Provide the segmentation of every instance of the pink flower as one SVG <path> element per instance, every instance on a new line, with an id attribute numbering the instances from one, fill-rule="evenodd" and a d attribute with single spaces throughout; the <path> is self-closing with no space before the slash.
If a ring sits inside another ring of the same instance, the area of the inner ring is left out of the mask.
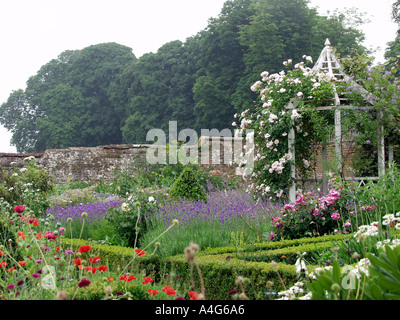
<path id="1" fill-rule="evenodd" d="M 284 210 L 290 210 L 294 211 L 295 209 L 295 205 L 290 204 L 286 204 L 284 208 Z"/>
<path id="2" fill-rule="evenodd" d="M 331 217 L 333 220 L 337 220 L 340 219 L 340 214 L 336 212 L 332 213 Z"/>
<path id="3" fill-rule="evenodd" d="M 298 203 L 302 203 L 302 202 L 304 198 L 305 197 L 299 196 L 296 200 L 295 202 Z"/>
<path id="4" fill-rule="evenodd" d="M 17 213 L 21 213 L 24 212 L 25 208 L 25 206 L 21 205 L 16 206 L 14 207 L 14 211 Z"/>

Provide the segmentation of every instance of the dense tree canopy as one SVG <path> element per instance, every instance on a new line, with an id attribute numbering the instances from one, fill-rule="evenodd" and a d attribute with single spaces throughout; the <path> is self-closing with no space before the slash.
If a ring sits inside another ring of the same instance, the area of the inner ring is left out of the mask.
<path id="1" fill-rule="evenodd" d="M 307 0 L 227 0 L 218 17 L 210 19 L 207 28 L 183 42 L 173 41 L 165 44 L 155 53 L 148 53 L 137 59 L 130 48 L 114 43 L 106 43 L 90 46 L 81 50 L 67 50 L 45 65 L 27 81 L 26 89 L 13 91 L 6 102 L 0 106 L 0 123 L 12 132 L 12 142 L 19 152 L 76 146 L 92 146 L 122 143 L 146 143 L 146 134 L 149 129 L 159 128 L 168 133 L 169 121 L 177 121 L 179 131 L 185 128 L 196 129 L 200 135 L 200 129 L 232 129 L 233 115 L 252 106 L 255 99 L 250 87 L 264 69 L 273 72 L 281 70 L 283 59 L 298 59 L 305 54 L 317 57 L 327 37 L 342 55 L 366 51 L 362 45 L 363 35 L 357 28 L 357 14 L 335 12 L 329 16 L 320 16 L 315 9 L 309 8 Z"/>

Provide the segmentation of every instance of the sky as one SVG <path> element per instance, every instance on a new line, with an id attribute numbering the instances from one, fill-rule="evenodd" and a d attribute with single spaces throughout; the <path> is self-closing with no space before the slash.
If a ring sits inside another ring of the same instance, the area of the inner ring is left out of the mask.
<path id="1" fill-rule="evenodd" d="M 44 65 L 64 51 L 82 49 L 91 45 L 108 42 L 113 42 L 130 47 L 137 58 L 146 53 L 155 52 L 164 44 L 170 41 L 179 40 L 183 41 L 207 27 L 208 20 L 219 15 L 225 0 L 67 0 L 1 0 L 0 5 L 0 26 L 2 47 L 0 51 L 0 104 L 5 103 L 12 90 L 26 89 L 26 81 Z M 397 27 L 390 19 L 391 6 L 394 0 L 337 0 L 333 1 L 321 0 L 310 0 L 310 7 L 319 7 L 319 13 L 323 15 L 329 10 L 357 7 L 362 12 L 366 12 L 370 22 L 362 28 L 366 35 L 365 46 L 375 50 L 376 62 L 383 62 L 384 51 L 388 42 L 395 39 Z M 16 152 L 15 148 L 10 145 L 11 133 L 0 125 L 0 153 Z"/>

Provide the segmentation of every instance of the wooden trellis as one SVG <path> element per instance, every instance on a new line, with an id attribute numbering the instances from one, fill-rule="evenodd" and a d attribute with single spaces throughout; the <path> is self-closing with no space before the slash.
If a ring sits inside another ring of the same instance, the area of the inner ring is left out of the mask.
<path id="1" fill-rule="evenodd" d="M 326 39 L 325 46 L 313 68 L 314 71 L 324 71 L 339 81 L 347 81 L 351 82 L 350 77 L 343 72 L 342 67 L 335 55 L 333 48 L 328 39 Z M 338 171 L 342 172 L 342 150 L 341 141 L 342 137 L 341 118 L 341 110 L 346 109 L 354 109 L 355 106 L 346 105 L 346 100 L 340 98 L 335 87 L 334 100 L 334 105 L 317 107 L 316 110 L 334 110 L 335 114 L 334 120 L 335 128 L 335 138 L 334 140 L 336 156 L 338 160 Z M 352 177 L 346 179 L 359 180 L 361 185 L 367 180 L 378 180 L 385 172 L 385 156 L 384 133 L 384 128 L 381 121 L 379 121 L 378 134 L 378 177 Z M 293 182 L 290 187 L 289 192 L 289 202 L 295 202 L 296 196 L 296 179 L 295 156 L 295 133 L 294 122 L 288 136 L 288 152 L 292 158 L 291 167 L 291 178 L 293 178 Z M 323 192 L 327 192 L 327 179 L 325 166 L 327 159 L 327 147 L 325 141 L 322 146 L 322 188 Z M 294 99 L 286 107 L 286 109 L 295 109 L 296 104 Z M 363 89 L 362 94 L 366 99 L 372 95 Z M 391 158 L 393 158 L 392 146 L 389 146 L 389 163 Z M 384 116 L 382 111 L 378 113 L 378 120 Z M 361 108 L 373 109 L 373 102 L 371 102 L 372 106 Z M 373 101 L 371 98 L 369 101 Z"/>

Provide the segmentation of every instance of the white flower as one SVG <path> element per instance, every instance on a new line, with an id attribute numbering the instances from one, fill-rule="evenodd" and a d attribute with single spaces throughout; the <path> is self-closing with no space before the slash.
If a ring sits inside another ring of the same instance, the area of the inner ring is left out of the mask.
<path id="1" fill-rule="evenodd" d="M 300 99 L 303 95 L 303 93 L 302 92 L 298 92 L 297 95 Z"/>
<path id="2" fill-rule="evenodd" d="M 263 71 L 265 72 L 262 72 L 260 76 L 264 79 L 262 80 L 265 81 L 268 79 L 269 72 L 267 71 Z"/>
<path id="3" fill-rule="evenodd" d="M 251 89 L 253 92 L 257 91 L 258 87 L 263 83 L 260 81 L 258 81 L 254 83 L 251 87 Z"/>
<path id="4" fill-rule="evenodd" d="M 308 274 L 308 271 L 305 263 L 303 258 L 306 253 L 305 251 L 304 253 L 302 253 L 301 257 L 297 259 L 295 264 L 297 273 L 301 273 L 303 271 L 306 273 L 304 274 Z"/>
<path id="5" fill-rule="evenodd" d="M 128 212 L 130 210 L 129 205 L 128 203 L 124 202 L 123 204 L 122 202 L 121 209 L 123 212 Z"/>
<path id="6" fill-rule="evenodd" d="M 149 202 L 154 202 L 155 201 L 154 197 L 150 196 L 148 199 Z"/>
<path id="7" fill-rule="evenodd" d="M 270 123 L 274 123 L 278 118 L 276 115 L 271 113 L 268 120 Z"/>
<path id="8" fill-rule="evenodd" d="M 287 92 L 286 91 L 286 89 L 284 88 L 282 88 L 278 91 L 281 93 Z"/>
<path id="9" fill-rule="evenodd" d="M 315 89 L 321 86 L 322 85 L 318 82 L 317 82 L 313 84 L 313 88 Z"/>
<path id="10" fill-rule="evenodd" d="M 237 126 L 236 122 L 234 122 L 233 121 L 232 126 Z"/>
<path id="11" fill-rule="evenodd" d="M 291 118 L 292 120 L 300 118 L 301 116 L 297 111 L 296 109 L 293 109 L 291 116 Z"/>

